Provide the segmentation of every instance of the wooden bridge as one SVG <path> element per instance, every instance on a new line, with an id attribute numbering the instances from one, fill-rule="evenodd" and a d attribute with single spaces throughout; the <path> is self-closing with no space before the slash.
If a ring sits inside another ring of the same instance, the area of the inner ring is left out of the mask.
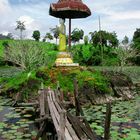
<path id="1" fill-rule="evenodd" d="M 39 121 L 41 121 L 40 128 L 39 132 L 36 138 L 38 140 L 43 134 L 47 125 L 46 121 L 47 119 L 51 119 L 53 123 L 57 134 L 58 140 L 98 140 L 98 139 L 95 133 L 93 133 L 88 123 L 84 117 L 74 116 L 67 112 L 62 101 L 60 100 L 59 95 L 60 97 L 60 93 L 58 90 L 54 91 L 50 89 L 41 89 L 43 90 L 39 90 L 39 99 L 40 113 L 40 117 Z M 45 136 L 45 140 L 47 140 L 47 139 Z"/>

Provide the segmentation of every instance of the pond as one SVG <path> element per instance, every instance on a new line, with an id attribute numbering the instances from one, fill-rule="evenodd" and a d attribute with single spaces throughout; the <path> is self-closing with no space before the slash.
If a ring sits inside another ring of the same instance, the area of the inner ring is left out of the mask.
<path id="1" fill-rule="evenodd" d="M 140 97 L 136 97 L 136 99 L 131 101 L 128 101 L 118 102 L 112 105 L 112 110 L 111 129 L 111 140 L 140 140 Z M 105 105 L 100 105 L 98 106 L 88 106 L 83 108 L 84 112 L 84 114 L 86 117 L 86 118 L 90 124 L 91 128 L 99 135 L 103 136 L 104 130 L 104 125 L 106 108 Z"/>
<path id="2" fill-rule="evenodd" d="M 37 128 L 34 122 L 35 117 L 34 116 L 34 108 L 32 107 L 11 107 L 7 104 L 11 102 L 11 99 L 7 99 L 2 97 L 0 97 L 0 140 L 34 140 L 37 134 Z"/>

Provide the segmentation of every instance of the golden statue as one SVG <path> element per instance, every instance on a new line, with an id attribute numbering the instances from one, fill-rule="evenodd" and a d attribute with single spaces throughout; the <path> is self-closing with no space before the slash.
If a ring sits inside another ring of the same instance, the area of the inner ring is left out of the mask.
<path id="1" fill-rule="evenodd" d="M 59 46 L 58 50 L 61 52 L 65 52 L 66 50 L 66 27 L 64 23 L 65 23 L 65 19 L 59 19 L 60 24 L 59 31 Z"/>
<path id="2" fill-rule="evenodd" d="M 75 63 L 74 64 L 71 56 L 69 52 L 67 52 L 66 43 L 66 27 L 64 23 L 65 23 L 65 19 L 59 19 L 60 24 L 59 31 L 59 46 L 58 48 L 59 52 L 56 60 L 55 63 L 56 66 L 79 66 L 79 64 Z"/>

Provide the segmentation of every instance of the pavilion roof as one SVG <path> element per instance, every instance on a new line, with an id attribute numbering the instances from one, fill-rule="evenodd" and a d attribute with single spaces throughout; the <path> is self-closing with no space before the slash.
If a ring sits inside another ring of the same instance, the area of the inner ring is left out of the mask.
<path id="1" fill-rule="evenodd" d="M 49 10 L 50 15 L 51 15 L 58 18 L 68 18 L 72 19 L 79 18 L 85 18 L 91 15 L 91 11 L 90 10 L 82 1 L 83 0 L 60 0 L 56 3 L 54 3 L 50 5 L 50 12 Z"/>

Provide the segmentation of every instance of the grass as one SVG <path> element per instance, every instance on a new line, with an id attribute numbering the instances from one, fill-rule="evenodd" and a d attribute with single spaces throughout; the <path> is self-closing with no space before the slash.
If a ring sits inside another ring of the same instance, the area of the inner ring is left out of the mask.
<path id="1" fill-rule="evenodd" d="M 2 44 L 3 44 L 3 40 L 0 40 L 0 57 L 3 57 L 4 52 L 4 48 Z"/>
<path id="2" fill-rule="evenodd" d="M 21 72 L 21 69 L 15 67 L 3 66 L 4 67 L 0 67 L 0 77 L 3 78 L 4 76 L 4 78 L 8 77 L 12 77 Z"/>

